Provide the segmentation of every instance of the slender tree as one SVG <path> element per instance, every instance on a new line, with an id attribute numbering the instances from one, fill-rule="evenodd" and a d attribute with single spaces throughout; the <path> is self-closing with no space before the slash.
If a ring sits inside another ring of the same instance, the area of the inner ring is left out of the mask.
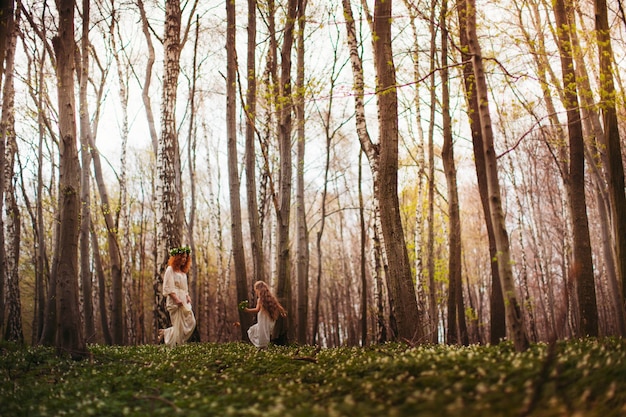
<path id="1" fill-rule="evenodd" d="M 87 97 L 87 89 L 89 77 L 89 60 L 90 0 L 82 0 L 82 33 L 80 47 L 80 65 L 78 69 L 79 91 L 79 111 L 81 169 L 81 218 L 79 242 L 80 260 L 80 272 L 86 342 L 94 342 L 95 332 L 95 323 L 92 297 L 93 293 L 90 248 L 91 211 L 91 187 L 90 183 L 91 173 L 90 169 L 91 161 L 90 143 L 92 134 L 89 119 L 90 115 Z"/>
<path id="2" fill-rule="evenodd" d="M 150 27 L 143 0 L 137 0 L 137 4 L 140 14 L 142 25 L 142 31 L 146 40 L 147 52 L 147 59 L 144 82 L 142 88 L 142 99 L 147 118 L 151 141 L 153 150 L 155 155 L 158 155 L 158 144 L 159 140 L 156 128 L 155 118 L 152 109 L 152 105 L 150 97 L 150 90 L 152 78 L 152 74 L 155 61 L 156 60 L 154 47 L 152 41 L 151 29 Z"/>
<path id="3" fill-rule="evenodd" d="M 297 244 L 296 257 L 297 303 L 297 341 L 301 344 L 307 344 L 308 312 L 308 291 L 309 287 L 308 282 L 309 257 L 308 234 L 306 219 L 305 194 L 304 166 L 305 160 L 305 108 L 304 104 L 305 90 L 305 48 L 304 35 L 306 19 L 305 19 L 307 0 L 302 0 L 299 6 L 298 25 L 296 33 L 296 53 L 297 57 L 296 70 L 296 88 L 294 108 L 296 119 L 297 144 L 296 179 L 296 240 Z"/>
<path id="4" fill-rule="evenodd" d="M 452 133 L 452 122 L 450 112 L 450 100 L 448 60 L 448 40 L 447 17 L 448 13 L 447 0 L 442 0 L 442 5 L 440 13 L 441 41 L 441 63 L 442 69 L 441 74 L 442 96 L 443 138 L 442 158 L 448 192 L 449 235 L 448 240 L 449 248 L 448 271 L 449 275 L 448 284 L 448 330 L 447 337 L 448 343 L 455 343 L 460 342 L 465 345 L 469 344 L 462 290 L 462 278 L 461 225 L 457 179 L 457 174 Z"/>
<path id="5" fill-rule="evenodd" d="M 473 146 L 473 152 L 476 169 L 478 187 L 486 225 L 489 247 L 491 274 L 490 315 L 490 343 L 496 344 L 506 337 L 505 306 L 499 273 L 494 227 L 491 218 L 491 212 L 488 195 L 487 176 L 483 140 L 479 116 L 479 105 L 477 97 L 475 81 L 467 32 L 467 0 L 458 0 L 456 6 L 459 23 L 459 40 L 460 40 L 463 77 Z"/>
<path id="6" fill-rule="evenodd" d="M 235 0 L 226 1 L 227 27 L 226 45 L 227 61 L 226 96 L 226 114 L 228 174 L 231 220 L 231 235 L 236 287 L 238 300 L 247 300 L 248 288 L 242 227 L 240 193 L 240 184 L 238 166 L 238 160 L 236 114 L 236 74 L 237 70 L 236 49 L 236 23 Z M 248 315 L 240 309 L 239 314 L 241 324 L 240 328 L 242 341 L 248 340 L 247 331 L 251 322 Z"/>
<path id="7" fill-rule="evenodd" d="M 435 260 L 436 255 L 435 244 L 435 212 L 436 180 L 434 136 L 435 130 L 437 107 L 436 82 L 436 61 L 437 38 L 436 10 L 437 0 L 432 0 L 431 3 L 429 19 L 430 40 L 429 47 L 429 93 L 430 97 L 428 131 L 428 197 L 427 220 L 427 257 L 428 287 L 429 325 L 429 338 L 431 343 L 439 343 L 439 322 L 438 289 L 436 277 Z"/>
<path id="8" fill-rule="evenodd" d="M 498 266 L 503 296 L 505 301 L 506 321 L 509 334 L 513 341 L 517 351 L 523 351 L 527 349 L 529 344 L 524 328 L 521 307 L 516 292 L 512 271 L 509 238 L 505 223 L 494 145 L 494 138 L 489 110 L 489 102 L 486 78 L 483 66 L 482 55 L 476 31 L 476 8 L 474 0 L 467 0 L 466 19 L 469 50 L 472 56 L 472 63 L 475 79 L 475 85 L 478 103 L 478 115 L 480 122 L 483 144 L 483 151 L 486 167 L 487 186 L 489 197 L 490 219 L 494 228 Z"/>
<path id="9" fill-rule="evenodd" d="M 256 165 L 255 160 L 256 156 L 255 145 L 257 96 L 256 67 L 256 37 L 257 33 L 256 26 L 256 0 L 248 0 L 247 55 L 247 84 L 245 109 L 246 111 L 245 156 L 246 191 L 250 236 L 250 241 L 253 266 L 253 279 L 266 281 L 262 231 L 260 223 L 259 209 L 257 195 L 256 172 Z"/>

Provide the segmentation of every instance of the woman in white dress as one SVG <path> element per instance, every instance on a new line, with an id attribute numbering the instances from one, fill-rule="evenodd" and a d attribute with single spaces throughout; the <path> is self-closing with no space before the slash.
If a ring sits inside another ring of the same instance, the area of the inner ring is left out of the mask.
<path id="1" fill-rule="evenodd" d="M 278 318 L 286 316 L 286 311 L 271 292 L 266 283 L 262 281 L 257 281 L 254 286 L 255 293 L 257 297 L 257 303 L 255 308 L 245 308 L 244 311 L 250 313 L 257 313 L 257 323 L 251 326 L 248 330 L 248 336 L 253 345 L 260 349 L 264 349 L 268 346 L 275 323 Z"/>
<path id="2" fill-rule="evenodd" d="M 171 347 L 184 343 L 191 337 L 196 325 L 196 320 L 192 308 L 188 287 L 187 272 L 189 271 L 191 264 L 190 248 L 187 246 L 170 249 L 170 256 L 163 280 L 163 295 L 167 297 L 166 302 L 166 307 L 170 315 L 172 326 L 168 328 L 159 330 L 159 343 L 162 339 L 166 346 Z"/>

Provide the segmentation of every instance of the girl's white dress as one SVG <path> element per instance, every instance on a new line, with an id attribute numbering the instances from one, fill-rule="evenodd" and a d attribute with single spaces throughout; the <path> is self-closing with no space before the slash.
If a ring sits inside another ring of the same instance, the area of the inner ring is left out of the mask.
<path id="1" fill-rule="evenodd" d="M 265 310 L 261 309 L 257 314 L 257 323 L 251 326 L 248 330 L 248 335 L 251 342 L 258 348 L 263 348 L 267 347 L 270 341 L 272 331 L 276 322 L 270 318 L 269 314 Z"/>
<path id="2" fill-rule="evenodd" d="M 172 327 L 164 329 L 164 342 L 166 346 L 171 347 L 185 343 L 191 336 L 196 325 L 196 320 L 190 303 L 187 303 L 188 287 L 187 275 L 182 272 L 175 272 L 169 265 L 165 272 L 163 282 L 163 295 L 167 297 L 166 307 L 170 315 Z M 183 306 L 178 306 L 168 294 L 175 293 L 179 299 L 183 301 Z"/>

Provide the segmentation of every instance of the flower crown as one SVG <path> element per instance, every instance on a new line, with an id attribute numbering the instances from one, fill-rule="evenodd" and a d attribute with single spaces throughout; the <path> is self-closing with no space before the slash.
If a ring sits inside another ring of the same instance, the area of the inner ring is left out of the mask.
<path id="1" fill-rule="evenodd" d="M 171 248 L 169 252 L 170 256 L 174 256 L 182 254 L 190 254 L 191 250 L 189 246 L 180 246 L 182 247 Z"/>

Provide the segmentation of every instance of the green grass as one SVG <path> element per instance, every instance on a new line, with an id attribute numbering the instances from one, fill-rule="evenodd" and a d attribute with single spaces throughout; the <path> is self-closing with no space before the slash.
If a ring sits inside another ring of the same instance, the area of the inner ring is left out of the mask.
<path id="1" fill-rule="evenodd" d="M 388 344 L 362 348 L 337 348 L 315 351 L 313 347 L 271 347 L 263 352 L 243 343 L 213 344 L 190 344 L 172 349 L 154 345 L 130 347 L 90 346 L 92 360 L 76 361 L 56 358 L 53 349 L 41 347 L 24 348 L 9 344 L 0 344 L 0 415 L 5 416 L 265 416 L 517 416 L 530 408 L 531 416 L 626 416 L 626 343 L 621 339 L 592 340 L 558 342 L 552 357 L 546 344 L 533 345 L 526 353 L 515 353 L 511 345 L 458 347 L 441 345 L 413 347 L 401 344 Z"/>

